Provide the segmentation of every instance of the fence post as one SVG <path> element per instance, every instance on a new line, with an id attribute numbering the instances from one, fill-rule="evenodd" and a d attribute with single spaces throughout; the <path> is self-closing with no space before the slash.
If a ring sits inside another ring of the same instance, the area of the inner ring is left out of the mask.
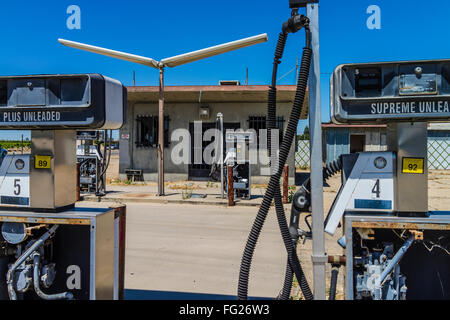
<path id="1" fill-rule="evenodd" d="M 233 206 L 235 205 L 234 198 L 233 178 L 233 168 L 232 166 L 228 166 L 227 169 L 227 180 L 228 198 L 228 206 Z"/>
<path id="2" fill-rule="evenodd" d="M 283 171 L 283 203 L 286 204 L 288 203 L 288 194 L 289 176 L 289 166 L 287 165 L 285 165 Z"/>

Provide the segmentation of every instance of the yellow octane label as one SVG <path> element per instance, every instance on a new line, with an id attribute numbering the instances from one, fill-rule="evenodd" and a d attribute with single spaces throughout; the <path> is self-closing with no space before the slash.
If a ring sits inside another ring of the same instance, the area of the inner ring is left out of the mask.
<path id="1" fill-rule="evenodd" d="M 47 156 L 35 155 L 35 168 L 38 169 L 50 169 L 51 167 L 51 156 Z"/>
<path id="2" fill-rule="evenodd" d="M 423 174 L 424 172 L 424 159 L 420 158 L 403 158 L 403 167 L 402 171 L 403 173 L 414 174 Z"/>

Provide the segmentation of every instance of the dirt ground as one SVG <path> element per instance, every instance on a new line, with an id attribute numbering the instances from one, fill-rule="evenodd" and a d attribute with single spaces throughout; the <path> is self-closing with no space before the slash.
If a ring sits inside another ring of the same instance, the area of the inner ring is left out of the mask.
<path id="1" fill-rule="evenodd" d="M 107 181 L 109 181 L 112 179 L 118 179 L 119 175 L 119 150 L 112 150 L 111 153 L 111 157 L 109 165 L 107 171 Z"/>
<path id="2" fill-rule="evenodd" d="M 429 210 L 450 210 L 450 171 L 440 171 L 437 170 L 429 172 Z M 311 256 L 312 244 L 309 240 L 298 246 L 298 254 L 303 266 L 306 276 L 310 283 L 311 288 L 313 286 L 312 279 L 312 269 Z M 340 175 L 337 175 L 328 180 L 328 186 L 324 186 L 324 211 L 326 215 L 333 201 L 340 186 Z M 342 236 L 342 231 L 340 228 L 333 237 L 326 234 L 326 251 L 328 255 L 339 255 L 343 253 L 342 248 L 337 244 L 337 240 Z M 114 150 L 112 155 L 110 164 L 107 173 L 107 177 L 108 181 L 113 178 L 118 179 L 119 159 L 118 151 Z M 344 295 L 344 287 L 343 270 L 341 270 L 338 280 L 338 284 L 337 299 L 343 299 Z M 292 294 L 294 299 L 301 298 L 300 290 L 298 286 L 294 286 Z M 329 287 L 329 282 L 331 267 L 327 265 L 327 282 Z M 256 214 L 255 208 L 247 208 L 249 214 Z M 305 223 L 302 219 L 301 224 L 301 228 L 308 229 Z M 288 215 L 290 211 L 286 210 Z"/>

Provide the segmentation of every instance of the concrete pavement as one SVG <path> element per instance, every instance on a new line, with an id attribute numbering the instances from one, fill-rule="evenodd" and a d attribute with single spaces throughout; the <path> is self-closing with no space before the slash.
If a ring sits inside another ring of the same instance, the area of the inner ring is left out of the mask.
<path id="1" fill-rule="evenodd" d="M 240 263 L 244 246 L 252 224 L 257 212 L 256 208 L 235 207 L 231 208 L 212 206 L 185 206 L 173 204 L 153 204 L 127 203 L 127 228 L 126 251 L 125 284 L 126 289 L 132 289 L 228 295 L 236 296 Z M 286 255 L 274 213 L 272 211 L 268 217 L 253 260 L 249 292 L 249 296 L 274 298 L 282 287 Z M 97 203 L 82 202 L 81 206 L 103 206 Z"/>
<path id="2" fill-rule="evenodd" d="M 127 246 L 125 288 L 167 291 L 236 295 L 239 269 L 243 248 L 256 213 L 238 208 L 202 207 L 193 206 L 146 204 L 127 204 Z M 282 286 L 285 258 L 284 249 L 274 215 L 269 216 L 259 244 L 264 250 L 257 250 L 253 264 L 253 271 L 249 289 L 250 296 L 275 297 Z"/>

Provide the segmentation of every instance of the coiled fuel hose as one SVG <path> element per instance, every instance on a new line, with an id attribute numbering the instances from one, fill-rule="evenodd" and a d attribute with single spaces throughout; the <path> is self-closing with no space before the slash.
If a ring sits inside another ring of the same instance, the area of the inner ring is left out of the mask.
<path id="1" fill-rule="evenodd" d="M 339 270 L 340 265 L 336 264 L 332 265 L 331 275 L 330 286 L 329 300 L 336 300 L 336 296 L 337 282 L 338 278 Z"/>
<path id="2" fill-rule="evenodd" d="M 289 240 L 290 236 L 285 216 L 280 188 L 278 184 L 275 190 L 274 198 L 276 214 L 278 223 L 283 239 L 284 244 L 288 251 L 287 269 L 291 275 L 291 281 L 289 285 L 286 281 L 283 285 L 283 289 L 277 298 L 281 300 L 285 300 L 289 299 L 292 285 L 293 270 L 289 261 L 296 258 L 296 244 Z M 269 89 L 267 114 L 268 116 L 267 126 L 268 130 L 268 146 L 271 146 L 271 130 L 276 128 L 276 107 L 277 103 L 276 101 L 277 91 L 276 87 L 278 66 L 281 62 L 288 34 L 283 32 L 281 32 L 278 39 L 274 57 L 272 79 L 272 83 Z M 299 267 L 297 271 L 302 277 L 301 281 L 304 285 L 302 289 L 303 292 L 310 293 L 310 289 L 307 283 L 300 263 L 297 263 Z M 276 163 L 273 154 L 271 154 L 271 148 L 268 148 L 272 163 Z"/>
<path id="3" fill-rule="evenodd" d="M 282 290 L 279 296 L 279 299 L 288 299 L 290 295 L 291 290 L 293 281 L 293 272 L 288 260 L 288 262 L 286 265 L 285 277 Z M 338 159 L 327 164 L 323 169 L 323 180 L 324 182 L 342 170 L 342 159 L 340 156 Z M 290 225 L 289 230 L 291 230 L 290 234 L 292 241 L 294 245 L 294 249 L 296 252 L 296 248 L 299 237 L 298 231 L 298 221 L 299 217 L 294 217 L 295 213 L 291 211 Z M 308 178 L 302 185 L 299 191 L 303 191 L 305 193 L 310 194 L 310 178 Z M 294 194 L 293 205 L 295 206 L 296 197 Z M 311 227 L 305 217 L 305 221 L 309 228 Z M 304 206 L 309 206 L 309 204 L 305 202 Z"/>
<path id="4" fill-rule="evenodd" d="M 243 300 L 247 299 L 248 295 L 248 286 L 251 264 L 255 248 L 270 207 L 272 201 L 275 197 L 275 206 L 279 225 L 287 252 L 289 264 L 297 278 L 306 300 L 314 298 L 304 275 L 293 243 L 288 228 L 282 204 L 281 199 L 280 186 L 279 186 L 283 168 L 286 162 L 297 128 L 298 121 L 303 110 L 303 106 L 312 58 L 311 40 L 309 27 L 306 23 L 305 27 L 306 35 L 306 45 L 303 51 L 302 59 L 295 98 L 286 131 L 284 135 L 280 149 L 278 164 L 274 174 L 270 176 L 269 184 L 248 238 L 242 259 L 239 276 L 238 291 L 238 299 Z M 275 92 L 275 100 L 272 93 L 269 103 L 269 107 L 272 112 L 276 99 L 276 87 L 272 85 L 270 92 Z M 280 36 L 276 54 L 282 53 L 279 49 L 284 46 L 285 41 L 284 36 Z M 275 112 L 268 115 L 270 119 L 269 126 L 273 128 Z M 285 297 L 287 293 L 283 292 L 281 296 Z M 277 62 L 273 69 L 276 71 Z"/>

